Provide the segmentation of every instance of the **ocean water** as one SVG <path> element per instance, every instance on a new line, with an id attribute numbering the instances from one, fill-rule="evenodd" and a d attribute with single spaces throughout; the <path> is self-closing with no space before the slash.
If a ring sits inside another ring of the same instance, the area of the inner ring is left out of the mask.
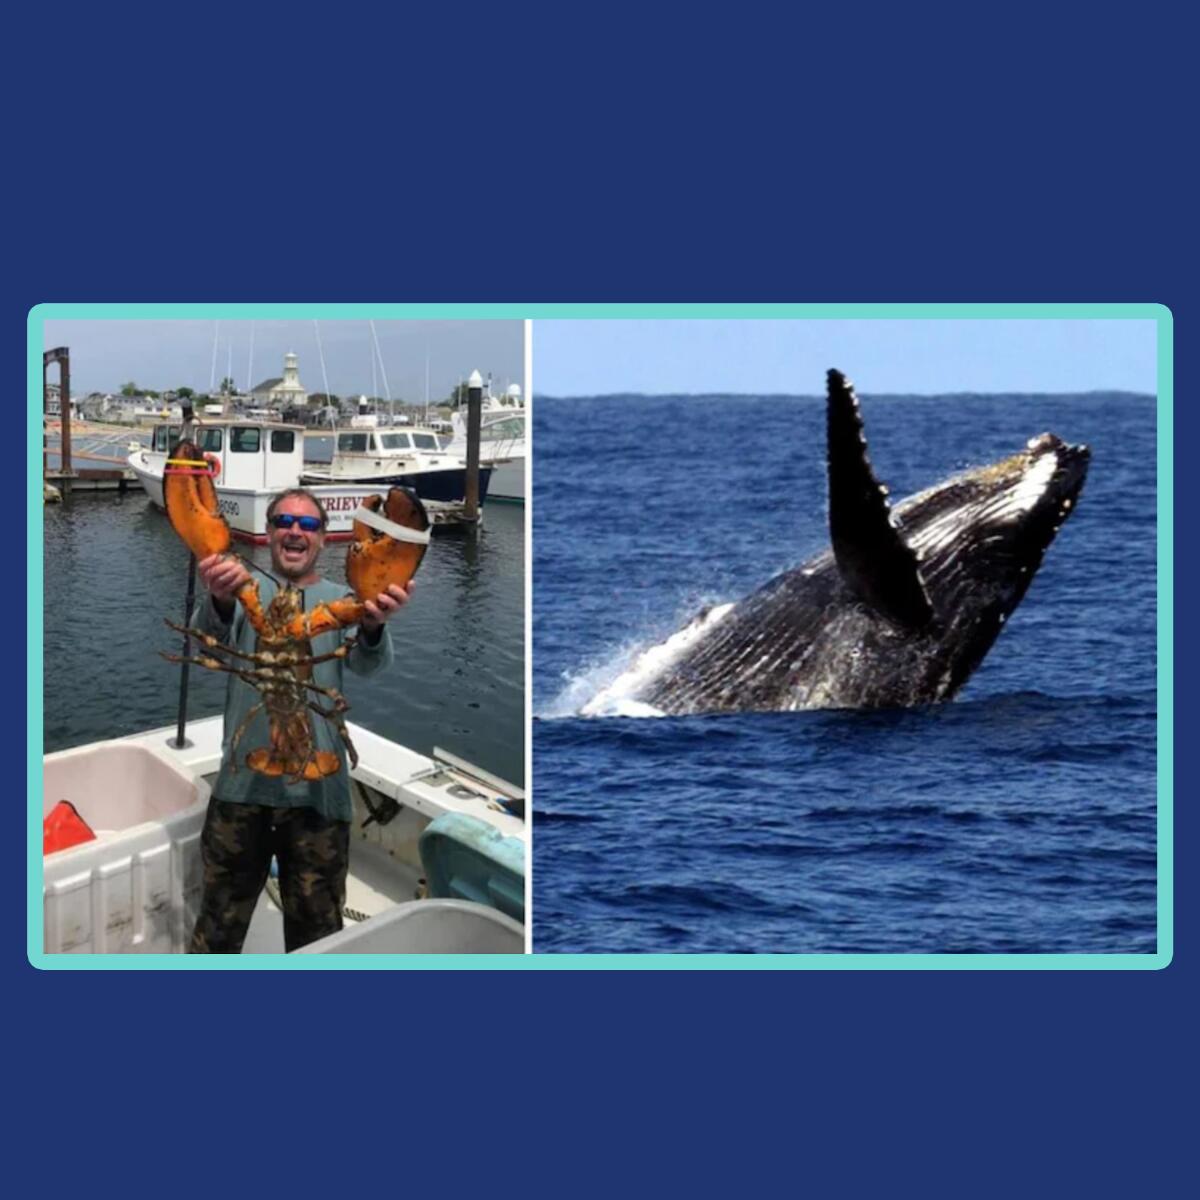
<path id="1" fill-rule="evenodd" d="M 1153 952 L 1156 944 L 1156 759 L 1155 404 L 1151 397 L 1093 393 L 1081 396 L 861 397 L 875 471 L 897 500 L 958 470 L 1004 457 L 1044 430 L 1092 447 L 1089 481 L 1027 594 L 979 669 L 952 703 L 915 710 L 632 718 L 578 716 L 580 709 L 644 650 L 675 632 L 705 605 L 733 601 L 827 545 L 823 399 L 814 398 L 632 397 L 537 399 L 534 422 L 534 940 L 537 951 L 814 952 Z"/>
<path id="2" fill-rule="evenodd" d="M 183 620 L 188 554 L 165 517 L 139 490 L 124 495 L 79 494 L 68 504 L 44 507 L 43 749 L 47 752 L 176 723 L 181 668 L 158 657 L 157 650 L 179 653 L 181 638 L 163 625 L 163 618 Z M 524 564 L 524 510 L 506 505 L 486 505 L 484 527 L 477 536 L 452 532 L 436 533 L 416 577 L 414 598 L 390 623 L 397 659 L 391 670 L 367 679 L 346 673 L 349 720 L 426 754 L 437 745 L 517 784 L 524 784 Z M 189 716 L 203 718 L 223 711 L 225 677 L 193 666 L 189 674 Z M 345 543 L 325 548 L 319 567 L 324 576 L 344 583 Z M 261 566 L 271 568 L 266 547 L 239 547 Z"/>

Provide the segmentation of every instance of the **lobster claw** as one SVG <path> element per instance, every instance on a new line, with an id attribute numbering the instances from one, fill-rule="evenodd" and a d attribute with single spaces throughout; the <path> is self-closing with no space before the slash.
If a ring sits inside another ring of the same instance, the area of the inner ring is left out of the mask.
<path id="1" fill-rule="evenodd" d="M 386 500 L 377 494 L 362 500 L 363 513 L 356 515 L 353 526 L 355 538 L 348 550 L 345 574 L 354 594 L 319 604 L 309 612 L 298 615 L 287 630 L 288 636 L 312 638 L 335 629 L 360 623 L 366 611 L 365 604 L 386 591 L 390 584 L 405 586 L 414 576 L 427 548 L 430 523 L 426 510 L 416 494 L 398 486 L 391 489 Z"/>
<path id="2" fill-rule="evenodd" d="M 177 533 L 198 560 L 229 551 L 232 541 L 229 526 L 220 511 L 210 468 L 198 446 L 189 441 L 181 441 L 168 457 L 164 473 L 163 486 L 164 502 L 169 520 Z"/>
<path id="3" fill-rule="evenodd" d="M 413 578 L 427 549 L 430 521 L 423 505 L 415 493 L 400 487 L 393 487 L 385 500 L 379 495 L 364 498 L 362 508 L 368 511 L 365 519 L 356 518 L 353 525 L 354 541 L 349 548 L 346 565 L 347 580 L 360 601 L 372 600 L 393 584 L 404 586 Z M 372 514 L 385 518 L 385 522 L 417 535 L 412 541 L 376 526 L 369 520 Z"/>

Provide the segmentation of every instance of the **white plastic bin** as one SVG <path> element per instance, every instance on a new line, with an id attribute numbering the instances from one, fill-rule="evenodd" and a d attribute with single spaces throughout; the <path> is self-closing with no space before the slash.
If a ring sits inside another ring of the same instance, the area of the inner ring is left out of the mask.
<path id="1" fill-rule="evenodd" d="M 145 745 L 113 740 L 44 756 L 44 816 L 61 800 L 70 800 L 98 838 L 43 858 L 44 948 L 49 953 L 182 953 L 197 915 L 202 887 L 199 839 L 210 794 L 209 785 Z"/>

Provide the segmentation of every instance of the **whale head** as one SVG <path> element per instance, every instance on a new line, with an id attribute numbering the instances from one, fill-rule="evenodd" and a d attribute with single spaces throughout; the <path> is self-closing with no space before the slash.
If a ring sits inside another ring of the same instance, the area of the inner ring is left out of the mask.
<path id="1" fill-rule="evenodd" d="M 894 515 L 902 537 L 916 555 L 917 568 L 937 620 L 946 625 L 967 610 L 978 620 L 989 617 L 1002 624 L 1020 601 L 1058 531 L 1072 513 L 1086 478 L 1091 452 L 1086 445 L 1070 445 L 1051 432 L 1032 438 L 1021 451 L 996 463 L 968 470 L 913 496 L 897 507 Z"/>

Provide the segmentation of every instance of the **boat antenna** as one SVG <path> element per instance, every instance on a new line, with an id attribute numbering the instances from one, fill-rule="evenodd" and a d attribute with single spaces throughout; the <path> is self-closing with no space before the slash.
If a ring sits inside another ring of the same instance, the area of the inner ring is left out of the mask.
<path id="1" fill-rule="evenodd" d="M 371 351 L 372 390 L 372 396 L 376 396 L 378 391 L 377 378 L 377 371 L 375 351 L 373 345 L 370 347 Z"/>
<path id="2" fill-rule="evenodd" d="M 214 323 L 214 335 L 211 364 L 210 381 L 210 396 L 215 388 L 215 376 L 220 324 L 219 320 Z"/>
<path id="3" fill-rule="evenodd" d="M 386 373 L 386 367 L 384 363 L 379 345 L 374 321 L 370 319 L 369 324 L 375 354 L 378 360 L 385 396 L 388 402 L 390 416 L 394 416 L 391 395 Z"/>
<path id="4" fill-rule="evenodd" d="M 250 322 L 250 339 L 246 394 L 250 396 L 253 385 L 253 368 L 255 325 L 254 321 Z"/>
<path id="5" fill-rule="evenodd" d="M 321 369 L 322 378 L 327 402 L 332 406 L 332 401 L 328 381 L 326 367 L 321 340 L 319 326 L 319 322 L 314 318 L 313 323 Z"/>

